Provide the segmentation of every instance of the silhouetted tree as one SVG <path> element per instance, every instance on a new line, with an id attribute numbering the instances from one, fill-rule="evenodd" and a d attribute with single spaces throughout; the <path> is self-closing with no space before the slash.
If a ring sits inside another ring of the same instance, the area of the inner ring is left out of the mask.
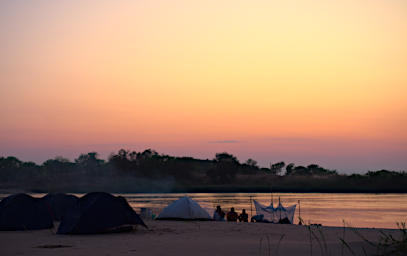
<path id="1" fill-rule="evenodd" d="M 258 168 L 257 161 L 253 160 L 254 159 L 249 158 L 246 162 L 245 164 L 251 167 Z"/>
<path id="2" fill-rule="evenodd" d="M 236 157 L 231 154 L 230 154 L 226 152 L 221 152 L 223 153 L 216 153 L 215 158 L 214 160 L 219 163 L 220 162 L 230 162 L 234 164 L 239 164 L 239 163 Z"/>
<path id="3" fill-rule="evenodd" d="M 286 168 L 286 175 L 291 175 L 294 167 L 295 166 L 294 163 L 291 163 L 287 165 Z"/>
<path id="4" fill-rule="evenodd" d="M 18 158 L 11 156 L 10 156 L 6 158 L 2 157 L 0 159 L 0 169 L 17 169 L 21 166 L 22 162 Z"/>
<path id="5" fill-rule="evenodd" d="M 108 161 L 111 165 L 117 169 L 122 173 L 124 173 L 129 174 L 132 167 L 134 168 L 128 157 L 131 155 L 131 159 L 134 159 L 131 161 L 136 161 L 138 156 L 136 152 L 129 154 L 129 150 L 120 149 L 117 154 L 111 154 Z"/>
<path id="6" fill-rule="evenodd" d="M 160 155 L 156 151 L 149 149 L 139 152 L 121 149 L 117 153 L 110 155 L 108 164 L 98 157 L 96 152 L 82 154 L 73 162 L 61 157 L 50 159 L 39 165 L 32 162 L 24 162 L 13 156 L 5 157 L 0 157 L 0 187 L 20 188 L 32 191 L 44 192 L 49 188 L 53 191 L 57 190 L 84 189 L 94 190 L 111 188 L 115 191 L 119 191 L 124 186 L 131 189 L 134 183 L 140 177 L 148 183 L 167 178 L 170 182 L 174 181 L 177 187 L 189 189 L 195 186 L 201 188 L 205 186 L 228 184 L 241 185 L 261 189 L 269 186 L 270 179 L 264 179 L 263 175 L 255 175 L 259 173 L 280 173 L 284 166 L 284 162 L 274 163 L 269 168 L 259 168 L 255 160 L 250 159 L 241 165 L 236 157 L 226 152 L 216 154 L 213 160 L 203 160 L 190 157 L 175 157 L 167 155 Z M 295 166 L 293 162 L 286 166 L 287 176 L 283 178 L 274 178 L 270 180 L 280 180 L 285 182 L 280 183 L 281 188 L 304 189 L 311 191 L 315 189 L 324 191 L 395 192 L 406 192 L 407 173 L 387 170 L 370 171 L 365 174 L 340 175 L 334 170 L 326 169 L 316 164 L 311 164 L 307 166 Z M 325 176 L 323 178 L 315 176 Z"/>
<path id="7" fill-rule="evenodd" d="M 310 164 L 312 165 L 308 165 L 307 168 L 309 173 L 315 176 L 322 176 L 333 175 L 337 175 L 337 174 L 336 170 L 329 170 L 319 166 L 320 165 L 314 164 Z"/>
<path id="8" fill-rule="evenodd" d="M 42 165 L 44 169 L 45 173 L 45 175 L 56 175 L 59 173 L 64 173 L 68 172 L 72 170 L 74 166 L 74 163 L 70 162 L 68 159 L 58 156 L 53 159 L 52 159 L 45 161 Z"/>
<path id="9" fill-rule="evenodd" d="M 75 160 L 76 163 L 82 165 L 82 166 L 86 166 L 91 165 L 91 166 L 96 165 L 100 165 L 104 163 L 104 160 L 98 158 L 98 153 L 96 152 L 90 152 L 86 154 L 82 154 L 76 159 Z"/>
<path id="10" fill-rule="evenodd" d="M 18 171 L 22 164 L 22 160 L 21 162 L 18 158 L 11 156 L 5 158 L 3 157 L 0 158 L 0 180 L 3 181 L 9 181 L 10 179 L 14 179 L 19 174 Z"/>
<path id="11" fill-rule="evenodd" d="M 371 177 L 398 177 L 406 175 L 406 173 L 402 172 L 391 171 L 383 169 L 382 170 L 374 171 L 368 171 L 366 174 L 366 176 Z"/>
<path id="12" fill-rule="evenodd" d="M 311 175 L 311 172 L 308 170 L 309 169 L 303 166 L 297 166 L 295 167 L 294 167 L 291 173 L 291 175 L 299 175 L 306 176 Z"/>
<path id="13" fill-rule="evenodd" d="M 271 174 L 276 175 L 280 175 L 282 172 L 283 167 L 284 169 L 285 163 L 286 162 L 277 162 L 279 163 L 271 164 L 270 167 Z"/>
<path id="14" fill-rule="evenodd" d="M 78 167 L 85 171 L 85 172 L 90 174 L 95 173 L 93 174 L 99 173 L 101 165 L 104 164 L 104 160 L 98 158 L 98 153 L 94 152 L 90 152 L 86 154 L 81 154 L 75 161 Z"/>
<path id="15" fill-rule="evenodd" d="M 223 153 L 217 153 L 214 160 L 215 162 L 215 167 L 209 170 L 208 169 L 207 175 L 213 182 L 225 184 L 223 183 L 229 183 L 233 181 L 236 176 L 238 169 L 240 165 L 236 157 L 232 155 L 225 152 L 221 152 Z"/>

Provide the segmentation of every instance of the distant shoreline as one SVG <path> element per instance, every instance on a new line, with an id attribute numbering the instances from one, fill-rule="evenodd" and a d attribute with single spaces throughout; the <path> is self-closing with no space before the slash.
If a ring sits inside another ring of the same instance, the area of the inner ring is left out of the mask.
<path id="1" fill-rule="evenodd" d="M 306 189 L 288 190 L 280 189 L 271 191 L 266 189 L 254 189 L 244 188 L 240 189 L 236 188 L 216 189 L 201 189 L 203 188 L 195 189 L 180 190 L 162 191 L 140 190 L 121 190 L 102 190 L 98 189 L 80 190 L 75 189 L 67 190 L 41 190 L 35 189 L 35 190 L 16 188 L 12 188 L 8 189 L 0 189 L 0 194 L 27 193 L 36 193 L 40 194 L 45 193 L 54 193 L 58 192 L 69 193 L 76 193 L 83 194 L 95 191 L 102 191 L 111 193 L 128 194 L 141 194 L 145 193 L 156 194 L 166 194 L 189 193 L 307 193 L 311 194 L 315 193 L 336 194 L 407 194 L 407 189 L 403 190 L 375 190 L 377 191 L 358 189 L 360 190 L 304 190 Z"/>
<path id="2" fill-rule="evenodd" d="M 22 191 L 32 193 L 67 192 L 72 193 L 85 193 L 93 191 L 103 191 L 113 193 L 267 193 L 271 192 L 292 193 L 407 193 L 407 172 L 403 171 L 384 170 L 370 171 L 364 174 L 340 174 L 335 170 L 326 169 L 316 164 L 311 164 L 307 166 L 297 166 L 293 163 L 278 162 L 270 165 L 270 168 L 262 168 L 258 166 L 256 161 L 252 159 L 242 163 L 234 156 L 225 152 L 216 154 L 213 160 L 195 159 L 191 157 L 179 157 L 160 154 L 154 150 L 148 149 L 142 152 L 138 152 L 121 149 L 117 154 L 112 154 L 108 161 L 99 158 L 96 152 L 83 153 L 73 162 L 61 157 L 50 159 L 40 165 L 30 162 L 24 162 L 13 156 L 5 157 L 0 157 L 0 190 L 7 191 Z"/>

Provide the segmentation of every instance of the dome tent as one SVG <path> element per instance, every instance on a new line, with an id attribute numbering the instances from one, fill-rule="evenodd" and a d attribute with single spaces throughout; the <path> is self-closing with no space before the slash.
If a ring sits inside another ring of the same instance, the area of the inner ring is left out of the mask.
<path id="1" fill-rule="evenodd" d="M 212 219 L 208 213 L 208 212 L 203 209 L 198 203 L 187 196 L 185 196 L 175 201 L 162 210 L 162 211 L 157 218 L 157 220 L 210 220 Z"/>
<path id="2" fill-rule="evenodd" d="M 52 217 L 45 203 L 40 199 L 32 197 L 26 194 L 17 194 L 6 197 L 0 203 L 0 230 L 6 231 L 17 230 L 29 230 L 48 229 L 53 227 Z"/>
<path id="3" fill-rule="evenodd" d="M 134 225 L 138 224 L 147 227 L 136 212 L 133 210 L 124 197 L 119 196 L 117 197 L 107 193 L 101 192 L 95 192 L 87 194 L 78 200 L 77 204 L 64 215 L 58 229 L 57 234 L 91 234 L 124 231 L 132 230 Z"/>
<path id="4" fill-rule="evenodd" d="M 58 193 L 54 194 L 48 194 L 42 198 L 50 210 L 53 220 L 60 221 L 66 212 L 73 208 L 76 204 L 79 199 L 79 198 L 73 195 L 66 194 L 62 193 Z"/>

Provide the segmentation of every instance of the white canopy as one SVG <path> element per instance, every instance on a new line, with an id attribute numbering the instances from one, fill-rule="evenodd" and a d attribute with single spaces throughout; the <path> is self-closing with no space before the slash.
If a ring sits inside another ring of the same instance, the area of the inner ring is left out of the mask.
<path id="1" fill-rule="evenodd" d="M 281 219 L 282 220 L 286 218 L 291 222 L 289 223 L 293 223 L 293 222 L 296 206 L 295 204 L 291 206 L 287 207 L 283 207 L 283 206 L 279 201 L 279 205 L 275 208 L 274 208 L 272 203 L 268 206 L 263 205 L 258 202 L 254 199 L 254 203 L 256 210 L 256 214 L 259 215 L 263 215 L 265 220 L 270 221 L 268 222 L 279 223 Z"/>
<path id="2" fill-rule="evenodd" d="M 187 196 L 185 196 L 175 201 L 162 210 L 157 219 L 173 219 L 198 220 L 196 219 L 203 220 L 207 220 L 211 218 L 207 211 L 202 208 L 198 203 Z"/>

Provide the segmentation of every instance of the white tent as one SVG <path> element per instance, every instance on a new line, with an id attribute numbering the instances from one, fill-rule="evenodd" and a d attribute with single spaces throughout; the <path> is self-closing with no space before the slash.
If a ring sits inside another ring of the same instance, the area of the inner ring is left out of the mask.
<path id="1" fill-rule="evenodd" d="M 212 219 L 206 210 L 203 209 L 198 203 L 187 196 L 185 196 L 175 201 L 162 210 L 157 218 L 158 220 L 169 219 L 192 220 L 208 220 Z"/>
<path id="2" fill-rule="evenodd" d="M 254 204 L 256 209 L 256 214 L 259 215 L 263 215 L 263 219 L 270 222 L 274 223 L 278 223 L 282 220 L 286 218 L 291 222 L 289 223 L 293 223 L 293 222 L 296 206 L 295 204 L 291 206 L 287 207 L 283 207 L 283 206 L 279 201 L 279 205 L 275 208 L 274 209 L 272 202 L 269 206 L 265 206 L 254 200 Z"/>

